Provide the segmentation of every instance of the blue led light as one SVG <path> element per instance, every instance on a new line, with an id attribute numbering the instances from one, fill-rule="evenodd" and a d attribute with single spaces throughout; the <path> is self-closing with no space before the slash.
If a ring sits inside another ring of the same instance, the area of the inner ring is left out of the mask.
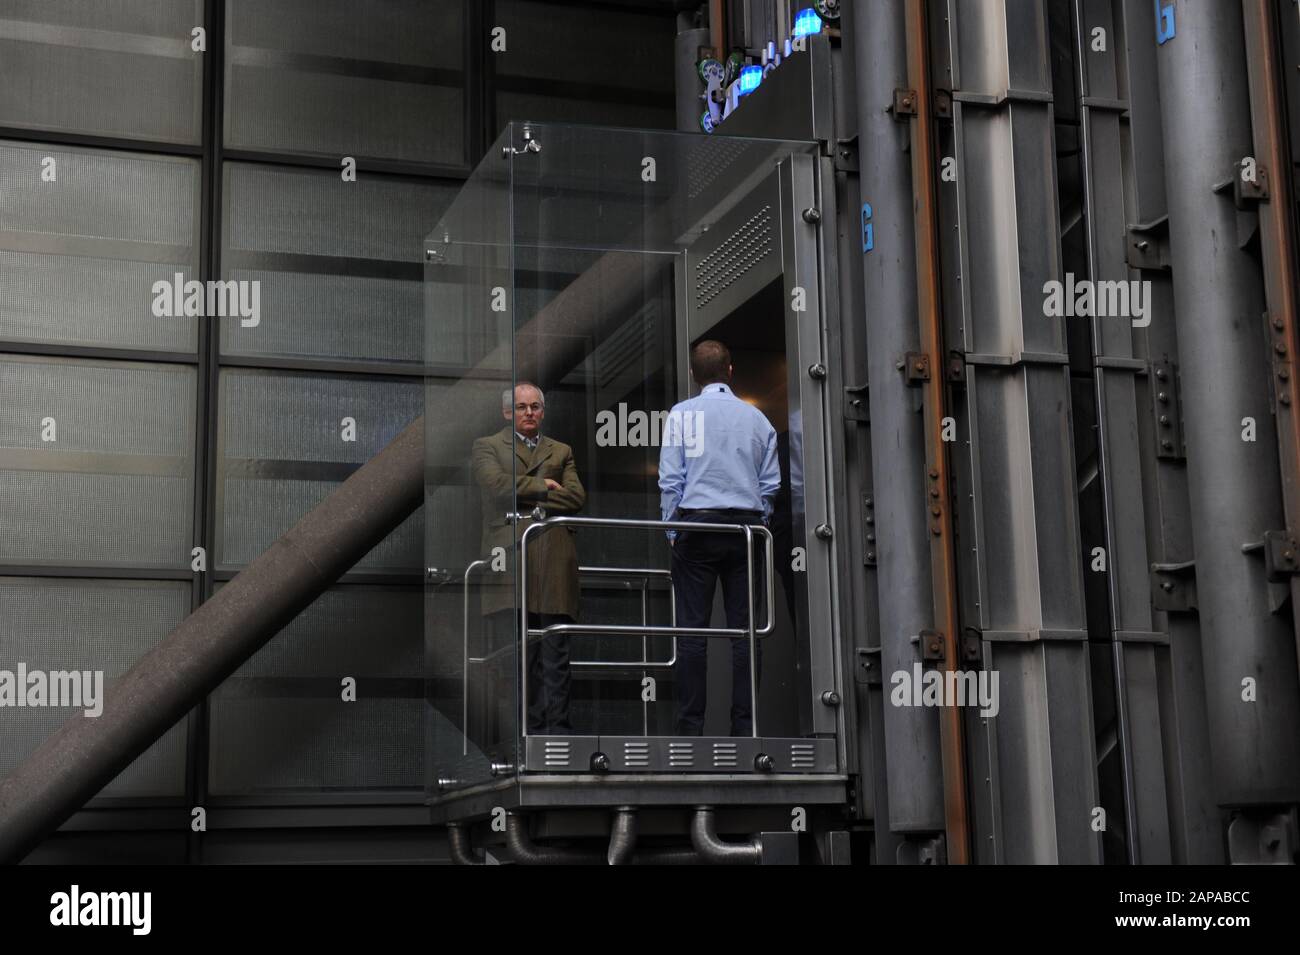
<path id="1" fill-rule="evenodd" d="M 763 76 L 763 67 L 756 65 L 752 65 L 742 68 L 739 79 L 739 90 L 742 95 L 748 94 L 758 87 L 762 80 Z"/>
<path id="2" fill-rule="evenodd" d="M 813 8 L 805 8 L 796 15 L 793 35 L 797 37 L 820 33 L 822 26 L 822 21 Z"/>

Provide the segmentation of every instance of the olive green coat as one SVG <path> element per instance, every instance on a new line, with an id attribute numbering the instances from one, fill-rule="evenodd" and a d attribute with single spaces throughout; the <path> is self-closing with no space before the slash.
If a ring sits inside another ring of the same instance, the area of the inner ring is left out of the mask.
<path id="1" fill-rule="evenodd" d="M 494 548 L 504 548 L 506 573 L 484 573 L 481 610 L 484 615 L 505 609 L 517 609 L 517 541 L 533 520 L 508 521 L 508 511 L 528 512 L 540 504 L 550 516 L 578 513 L 585 504 L 586 493 L 578 477 L 571 446 L 544 436 L 532 451 L 516 437 L 510 425 L 496 434 L 475 440 L 472 453 L 472 471 L 481 491 L 483 517 L 482 556 L 491 560 Z M 528 611 L 578 617 L 579 601 L 578 562 L 573 528 L 555 527 L 529 536 Z M 563 485 L 560 490 L 548 490 L 544 482 L 547 477 Z"/>

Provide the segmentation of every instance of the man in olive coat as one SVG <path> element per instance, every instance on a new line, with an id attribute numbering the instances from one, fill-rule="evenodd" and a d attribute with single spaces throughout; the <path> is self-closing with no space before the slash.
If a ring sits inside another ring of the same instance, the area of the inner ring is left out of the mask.
<path id="1" fill-rule="evenodd" d="M 541 434 L 546 400 L 539 387 L 523 381 L 503 394 L 503 417 L 510 423 L 497 434 L 475 440 L 472 456 L 473 474 L 482 492 L 483 527 L 482 554 L 492 560 L 506 554 L 505 568 L 514 568 L 518 540 L 533 521 L 530 513 L 539 506 L 547 516 L 576 513 L 584 506 L 586 497 L 570 446 Z M 579 601 L 578 562 L 573 529 L 561 526 L 534 533 L 529 539 L 528 582 L 529 627 L 535 628 L 577 620 Z M 570 681 L 568 636 L 551 635 L 530 645 L 528 651 L 528 733 L 567 734 L 572 732 L 568 714 Z M 518 640 L 518 584 L 507 575 L 487 574 L 482 594 L 482 611 L 498 638 Z"/>

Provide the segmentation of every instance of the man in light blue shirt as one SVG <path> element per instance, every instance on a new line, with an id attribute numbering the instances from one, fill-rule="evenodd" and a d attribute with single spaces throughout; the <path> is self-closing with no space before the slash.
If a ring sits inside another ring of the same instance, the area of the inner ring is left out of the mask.
<path id="1" fill-rule="evenodd" d="M 662 519 L 712 523 L 766 523 L 781 484 L 776 431 L 760 411 L 737 398 L 731 391 L 732 366 L 730 352 L 720 341 L 700 341 L 691 352 L 691 372 L 702 393 L 677 405 L 668 413 L 661 441 L 659 480 Z M 715 587 L 721 581 L 728 628 L 747 628 L 749 616 L 745 544 L 742 535 L 718 532 L 669 532 L 678 626 L 709 627 Z M 707 638 L 679 637 L 676 676 L 678 702 L 677 735 L 702 735 L 707 699 Z M 732 684 L 731 735 L 749 735 L 753 726 L 748 639 L 732 639 Z"/>

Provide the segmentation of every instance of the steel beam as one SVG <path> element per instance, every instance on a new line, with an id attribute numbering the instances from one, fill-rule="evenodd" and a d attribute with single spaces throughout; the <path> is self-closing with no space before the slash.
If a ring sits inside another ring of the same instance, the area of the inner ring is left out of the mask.
<path id="1" fill-rule="evenodd" d="M 951 298 L 947 303 L 949 346 L 964 359 L 956 371 L 965 391 L 955 441 L 965 627 L 981 634 L 984 666 L 999 677 L 1000 712 L 988 720 L 971 712 L 972 786 L 976 808 L 976 854 L 981 861 L 1086 863 L 1100 860 L 1100 837 L 1090 826 L 1098 796 L 1071 425 L 1070 392 L 1063 319 L 1044 316 L 1044 284 L 1061 278 L 1049 44 L 1045 7 L 1034 0 L 988 0 L 977 4 L 949 0 L 940 8 L 946 28 L 935 56 L 952 75 L 952 176 L 940 189 L 954 227 Z"/>

